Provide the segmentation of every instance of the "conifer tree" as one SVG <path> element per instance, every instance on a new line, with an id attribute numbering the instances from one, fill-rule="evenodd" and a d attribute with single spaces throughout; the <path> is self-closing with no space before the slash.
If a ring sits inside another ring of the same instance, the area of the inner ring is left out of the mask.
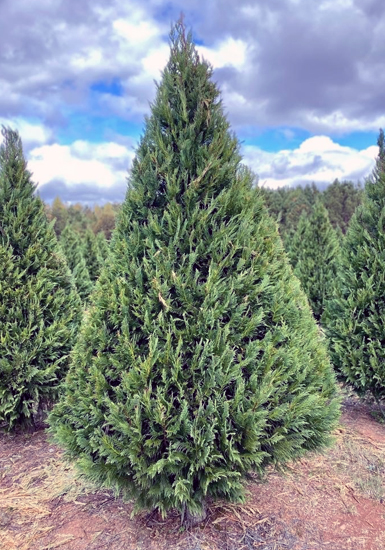
<path id="1" fill-rule="evenodd" d="M 49 213 L 50 215 L 50 219 L 53 218 L 55 219 L 54 225 L 55 233 L 59 238 L 61 233 L 66 226 L 68 219 L 68 214 L 67 209 L 59 197 L 56 197 L 53 202 Z"/>
<path id="2" fill-rule="evenodd" d="M 315 205 L 310 216 L 303 214 L 300 219 L 297 229 L 288 244 L 288 252 L 295 274 L 299 279 L 303 288 L 307 295 L 315 317 L 319 320 L 324 310 L 327 300 L 331 297 L 336 276 L 339 253 L 339 243 L 337 235 L 330 222 L 327 211 L 319 199 Z"/>
<path id="3" fill-rule="evenodd" d="M 92 290 L 93 286 L 89 272 L 85 261 L 83 248 L 80 237 L 72 228 L 68 223 L 62 232 L 60 239 L 60 244 L 67 260 L 68 265 L 72 273 L 79 295 L 83 302 L 87 301 L 89 295 Z"/>
<path id="4" fill-rule="evenodd" d="M 46 219 L 43 202 L 34 195 L 34 185 L 24 159 L 21 140 L 17 132 L 8 128 L 2 128 L 3 143 L 0 147 L 0 426 L 10 429 L 22 424 L 33 424 L 37 417 L 57 398 L 58 386 L 68 367 L 69 356 L 80 322 L 81 306 L 64 257 L 61 253 L 53 227 Z"/>
<path id="5" fill-rule="evenodd" d="M 83 254 L 89 274 L 92 283 L 95 283 L 99 275 L 101 267 L 103 262 L 97 240 L 95 234 L 88 228 L 84 237 L 83 250 Z"/>
<path id="6" fill-rule="evenodd" d="M 335 230 L 336 236 L 340 246 L 341 247 L 344 240 L 344 236 L 345 236 L 340 226 L 338 224 Z"/>
<path id="7" fill-rule="evenodd" d="M 203 519 L 206 498 L 244 499 L 243 478 L 251 470 L 262 473 L 268 464 L 283 463 L 327 444 L 338 414 L 334 376 L 322 338 L 297 279 L 293 275 L 274 222 L 267 213 L 260 192 L 252 186 L 253 177 L 241 164 L 238 141 L 230 132 L 210 66 L 200 60 L 190 37 L 180 21 L 171 33 L 171 53 L 133 163 L 129 188 L 114 231 L 106 268 L 102 270 L 73 357 L 62 400 L 51 414 L 51 431 L 90 478 L 136 499 L 136 508 L 156 508 L 163 514 L 173 507 L 179 509 L 188 523 Z"/>
<path id="8" fill-rule="evenodd" d="M 103 266 L 107 259 L 108 254 L 109 246 L 108 242 L 103 231 L 101 231 L 96 234 L 96 240 L 98 248 L 98 254 L 101 264 L 101 266 Z"/>
<path id="9" fill-rule="evenodd" d="M 325 312 L 324 319 L 331 344 L 332 360 L 336 368 L 359 393 L 371 392 L 377 400 L 385 397 L 385 165 L 384 134 L 381 129 L 378 140 L 379 153 L 373 173 L 366 183 L 363 201 L 351 219 L 349 227 L 342 246 L 341 259 L 335 293 Z"/>

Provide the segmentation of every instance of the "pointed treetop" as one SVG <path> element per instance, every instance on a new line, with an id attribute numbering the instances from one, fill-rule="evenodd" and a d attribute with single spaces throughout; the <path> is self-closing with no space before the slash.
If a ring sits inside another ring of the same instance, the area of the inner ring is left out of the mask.
<path id="1" fill-rule="evenodd" d="M 23 151 L 22 142 L 18 132 L 8 127 L 2 126 L 1 133 L 3 137 L 3 142 L 0 146 L 0 172 L 3 176 L 13 188 L 17 186 L 24 188 L 25 186 L 25 179 L 29 179 L 31 175 L 27 168 L 26 162 L 24 158 Z M 35 188 L 34 184 L 30 181 L 30 187 Z"/>
<path id="2" fill-rule="evenodd" d="M 17 131 L 12 129 L 8 127 L 2 126 L 1 133 L 3 137 L 3 142 L 0 147 L 0 162 L 2 167 L 4 167 L 5 161 L 14 157 L 19 160 L 23 160 L 24 164 L 23 151 L 21 139 Z"/>

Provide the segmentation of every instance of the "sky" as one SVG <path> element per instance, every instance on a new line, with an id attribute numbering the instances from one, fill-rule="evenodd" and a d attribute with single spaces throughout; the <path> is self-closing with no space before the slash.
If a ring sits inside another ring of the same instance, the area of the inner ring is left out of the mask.
<path id="1" fill-rule="evenodd" d="M 128 171 L 155 93 L 154 80 L 158 82 L 169 55 L 168 36 L 172 24 L 183 11 L 187 28 L 191 28 L 199 53 L 214 66 L 214 78 L 221 90 L 226 114 L 241 143 L 244 160 L 257 174 L 261 185 L 276 187 L 314 182 L 323 186 L 336 178 L 363 182 L 372 170 L 377 151 L 376 143 L 379 127 L 385 127 L 385 61 L 383 39 L 385 32 L 385 3 L 380 0 L 219 0 L 172 0 L 168 2 L 159 0 L 0 0 L 0 123 L 19 129 L 30 169 L 43 199 L 49 201 L 59 195 L 63 201 L 97 203 L 122 200 L 126 189 Z"/>

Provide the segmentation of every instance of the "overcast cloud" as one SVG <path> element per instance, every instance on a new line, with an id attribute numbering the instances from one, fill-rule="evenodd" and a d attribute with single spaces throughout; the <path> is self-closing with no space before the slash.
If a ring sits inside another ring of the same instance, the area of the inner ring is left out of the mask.
<path id="1" fill-rule="evenodd" d="M 383 41 L 385 30 L 385 3 L 375 0 L 262 0 L 257 2 L 221 0 L 164 2 L 152 0 L 145 4 L 135 0 L 105 2 L 100 0 L 0 0 L 0 122 L 20 128 L 31 169 L 48 197 L 58 191 L 74 198 L 86 195 L 93 186 L 95 198 L 108 195 L 121 198 L 138 131 L 155 93 L 154 79 L 158 79 L 168 57 L 167 37 L 171 22 L 184 10 L 187 25 L 192 27 L 201 53 L 215 68 L 215 78 L 222 89 L 225 107 L 231 122 L 241 139 L 246 138 L 245 161 L 259 173 L 260 179 L 275 185 L 312 181 L 323 183 L 332 181 L 334 177 L 363 179 L 372 169 L 375 149 L 348 147 L 339 149 L 338 138 L 354 132 L 377 132 L 385 123 L 385 64 Z M 278 128 L 306 130 L 312 137 L 298 145 L 271 153 L 246 141 L 267 129 Z M 323 136 L 331 139 L 328 146 L 320 146 Z"/>

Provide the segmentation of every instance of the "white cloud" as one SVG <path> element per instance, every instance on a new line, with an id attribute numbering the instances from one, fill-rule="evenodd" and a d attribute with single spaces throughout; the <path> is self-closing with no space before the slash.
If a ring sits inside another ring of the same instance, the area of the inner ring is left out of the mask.
<path id="1" fill-rule="evenodd" d="M 385 127 L 385 115 L 364 120 L 345 116 L 342 112 L 337 110 L 325 115 L 320 116 L 312 112 L 307 113 L 306 118 L 306 126 L 311 130 L 326 131 L 337 131 L 341 134 L 348 134 L 355 131 L 372 131 L 377 132 L 380 128 Z"/>
<path id="2" fill-rule="evenodd" d="M 61 145 L 57 144 L 40 146 L 30 151 L 28 166 L 33 173 L 34 179 L 40 186 L 55 181 L 63 181 L 67 186 L 75 188 L 79 184 L 86 184 L 104 188 L 109 188 L 115 185 L 120 185 L 125 181 L 128 169 L 134 154 L 126 147 L 117 143 L 110 142 L 95 144 L 80 140 L 68 145 Z"/>
<path id="3" fill-rule="evenodd" d="M 113 22 L 113 27 L 116 32 L 117 36 L 121 37 L 124 41 L 134 47 L 142 46 L 144 42 L 145 44 L 152 40 L 158 38 L 159 34 L 159 30 L 154 22 L 143 20 L 144 15 L 141 13 L 135 13 L 137 15 L 131 16 L 130 20 L 119 18 Z"/>
<path id="4" fill-rule="evenodd" d="M 314 182 L 320 184 L 330 183 L 336 178 L 356 181 L 370 175 L 378 150 L 376 146 L 361 150 L 339 145 L 326 136 L 315 136 L 304 141 L 296 150 L 282 150 L 275 153 L 264 151 L 257 147 L 247 145 L 243 147 L 244 160 L 259 176 L 260 184 L 272 187 Z M 30 151 L 28 167 L 34 175 L 34 180 L 40 187 L 58 181 L 63 182 L 68 189 L 72 189 L 76 195 L 77 186 L 91 186 L 96 192 L 115 188 L 121 190 L 126 184 L 127 172 L 134 155 L 134 149 L 112 141 L 96 144 L 78 140 L 69 145 L 50 144 L 36 147 Z"/>
<path id="5" fill-rule="evenodd" d="M 204 46 L 197 46 L 197 50 L 202 57 L 213 65 L 214 68 L 220 68 L 229 66 L 240 69 L 245 65 L 247 57 L 247 50 L 248 48 L 247 43 L 242 40 L 229 37 L 225 40 L 219 42 L 215 48 L 213 47 L 209 48 Z"/>
<path id="6" fill-rule="evenodd" d="M 168 44 L 161 44 L 156 48 L 151 50 L 142 60 L 142 65 L 145 73 L 143 78 L 147 79 L 150 77 L 154 78 L 159 79 L 160 74 L 163 70 L 168 62 L 169 56 L 169 48 Z"/>
<path id="7" fill-rule="evenodd" d="M 23 144 L 27 147 L 34 145 L 41 145 L 49 142 L 53 136 L 52 131 L 41 123 L 31 122 L 25 119 L 18 117 L 13 119 L 0 117 L 0 126 L 10 127 L 17 130 L 22 138 Z M 2 137 L 0 134 L 0 141 L 2 141 Z"/>
<path id="8" fill-rule="evenodd" d="M 361 180 L 370 174 L 376 157 L 378 153 L 378 148 L 374 146 L 361 150 L 339 145 L 326 136 L 314 136 L 304 141 L 296 150 L 282 150 L 275 153 L 264 151 L 255 146 L 243 146 L 244 163 L 249 165 L 259 177 L 260 184 L 274 188 L 301 183 L 315 183 L 321 184 L 330 183 L 336 178 L 356 181 Z"/>

